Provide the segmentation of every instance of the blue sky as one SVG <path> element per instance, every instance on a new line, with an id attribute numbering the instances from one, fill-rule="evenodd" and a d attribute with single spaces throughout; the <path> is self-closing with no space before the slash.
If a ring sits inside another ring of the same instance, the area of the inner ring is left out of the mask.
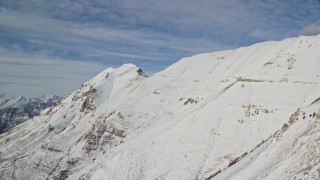
<path id="1" fill-rule="evenodd" d="M 76 89 L 80 84 L 89 79 L 107 67 L 117 67 L 124 63 L 133 63 L 140 67 L 146 72 L 150 74 L 157 72 L 184 57 L 199 53 L 235 48 L 269 40 L 277 40 L 302 35 L 315 35 L 320 33 L 320 0 L 178 0 L 138 0 L 53 0 L 0 0 L 0 93 L 7 93 L 15 96 L 20 95 L 35 97 L 44 94 L 66 95 Z"/>

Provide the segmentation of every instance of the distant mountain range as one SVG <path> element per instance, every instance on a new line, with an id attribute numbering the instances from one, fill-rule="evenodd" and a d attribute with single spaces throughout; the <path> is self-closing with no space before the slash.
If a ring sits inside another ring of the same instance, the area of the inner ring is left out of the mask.
<path id="1" fill-rule="evenodd" d="M 144 74 L 142 70 L 132 64 L 125 64 L 118 68 L 108 68 L 82 85 L 75 91 L 31 120 L 25 122 L 0 135 L 0 179 L 12 180 L 21 179 L 44 180 L 50 179 L 61 180 L 178 180 L 238 180 L 261 179 L 275 180 L 298 179 L 318 179 L 320 174 L 320 36 L 300 37 L 262 43 L 236 49 L 196 55 L 182 59 L 164 70 L 149 77 Z M 33 108 L 25 111 L 23 107 L 20 114 L 15 115 L 27 119 L 33 115 Z M 31 101 L 18 98 L 8 104 L 19 104 L 19 99 L 23 102 Z"/>
<path id="2" fill-rule="evenodd" d="M 22 96 L 18 97 L 14 97 L 7 95 L 2 94 L 1 96 L 0 94 L 0 133 L 3 133 L 7 131 L 13 127 L 21 123 L 38 115 L 43 110 L 52 106 L 56 104 L 60 98 L 58 96 L 52 95 L 44 95 L 37 98 L 27 98 Z"/>

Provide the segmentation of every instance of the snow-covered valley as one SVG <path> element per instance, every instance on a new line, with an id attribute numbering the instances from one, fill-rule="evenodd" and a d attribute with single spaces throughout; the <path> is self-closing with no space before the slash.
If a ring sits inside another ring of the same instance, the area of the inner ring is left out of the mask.
<path id="1" fill-rule="evenodd" d="M 166 69 L 149 77 L 145 76 L 142 70 L 131 64 L 126 64 L 116 69 L 108 68 L 84 84 L 77 90 L 60 101 L 57 105 L 42 112 L 31 121 L 27 121 L 17 126 L 10 131 L 0 135 L 0 179 L 111 179 L 119 180 L 133 179 L 163 179 L 167 180 L 186 179 L 313 179 L 317 179 L 320 175 L 320 35 L 316 36 L 292 38 L 277 42 L 267 42 L 232 50 L 197 55 L 182 59 Z"/>

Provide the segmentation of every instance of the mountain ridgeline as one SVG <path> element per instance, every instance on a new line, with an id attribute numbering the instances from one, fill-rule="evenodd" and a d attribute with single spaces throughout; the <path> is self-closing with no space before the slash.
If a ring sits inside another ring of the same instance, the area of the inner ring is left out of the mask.
<path id="1" fill-rule="evenodd" d="M 93 180 L 111 179 L 120 180 L 124 179 L 141 180 L 159 179 L 172 180 L 179 179 L 184 180 L 195 179 L 199 180 L 214 179 L 311 179 L 320 177 L 320 101 L 320 36 L 311 36 L 286 39 L 282 41 L 265 42 L 237 49 L 196 55 L 182 59 L 165 70 L 148 77 L 136 65 L 126 64 L 116 69 L 108 68 L 86 83 L 54 106 L 43 111 L 40 115 L 13 128 L 9 132 L 0 134 L 0 179 L 49 179 L 62 180 L 66 179 Z"/>
<path id="2" fill-rule="evenodd" d="M 59 98 L 58 96 L 41 96 L 37 98 L 26 98 L 21 96 L 19 97 L 12 97 L 8 95 L 0 95 L 0 134 L 5 132 L 17 125 L 40 114 L 41 111 L 54 105 L 58 102 Z"/>

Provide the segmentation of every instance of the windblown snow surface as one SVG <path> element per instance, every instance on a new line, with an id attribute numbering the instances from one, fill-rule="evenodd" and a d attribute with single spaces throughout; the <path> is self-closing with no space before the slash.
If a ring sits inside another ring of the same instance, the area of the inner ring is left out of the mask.
<path id="1" fill-rule="evenodd" d="M 131 64 L 126 64 L 116 69 L 108 68 L 68 96 L 55 106 L 46 110 L 32 120 L 19 125 L 8 132 L 0 135 L 0 179 L 99 179 L 130 180 L 143 179 L 147 180 L 156 179 L 176 180 L 207 179 L 317 179 L 320 175 L 320 36 L 312 36 L 287 39 L 279 42 L 266 42 L 238 49 L 197 55 L 183 59 L 164 70 L 147 78 L 139 68 Z"/>

